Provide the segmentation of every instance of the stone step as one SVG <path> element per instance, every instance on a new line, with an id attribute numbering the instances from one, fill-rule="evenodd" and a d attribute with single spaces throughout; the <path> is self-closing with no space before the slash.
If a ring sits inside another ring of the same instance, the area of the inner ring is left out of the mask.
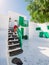
<path id="1" fill-rule="evenodd" d="M 21 41 L 10 41 L 9 40 L 8 45 L 15 44 L 17 44 Z"/>
<path id="2" fill-rule="evenodd" d="M 18 37 L 14 37 L 10 36 L 12 37 L 8 37 L 8 41 L 9 40 L 20 39 Z"/>
<path id="3" fill-rule="evenodd" d="M 24 52 L 23 51 L 22 49 L 19 49 L 11 52 L 9 52 L 10 57 L 11 56 L 13 56 L 18 55 Z"/>
<path id="4" fill-rule="evenodd" d="M 20 44 L 16 45 L 9 46 L 9 50 L 13 50 L 13 49 L 21 47 L 20 46 Z"/>
<path id="5" fill-rule="evenodd" d="M 9 43 L 8 46 L 10 46 L 19 45 L 21 43 L 15 43 L 17 44 L 11 43 Z"/>

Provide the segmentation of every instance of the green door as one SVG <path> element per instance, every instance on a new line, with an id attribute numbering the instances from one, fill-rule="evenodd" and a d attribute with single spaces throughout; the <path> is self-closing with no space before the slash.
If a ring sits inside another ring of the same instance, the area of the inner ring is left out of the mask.
<path id="1" fill-rule="evenodd" d="M 20 16 L 19 17 L 19 25 L 23 26 L 24 24 L 24 17 Z"/>

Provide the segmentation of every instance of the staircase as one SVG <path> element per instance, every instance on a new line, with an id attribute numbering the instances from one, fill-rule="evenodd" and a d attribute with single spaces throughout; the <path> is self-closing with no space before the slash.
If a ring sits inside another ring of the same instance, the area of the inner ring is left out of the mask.
<path id="1" fill-rule="evenodd" d="M 9 28 L 8 31 L 8 48 L 9 54 L 10 56 L 14 56 L 22 53 L 23 51 L 21 47 L 20 46 L 20 40 L 17 32 L 15 33 L 14 34 L 13 28 Z"/>

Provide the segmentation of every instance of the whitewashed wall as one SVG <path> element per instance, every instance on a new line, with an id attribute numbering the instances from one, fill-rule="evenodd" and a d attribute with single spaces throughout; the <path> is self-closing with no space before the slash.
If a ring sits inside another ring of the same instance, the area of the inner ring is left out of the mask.
<path id="1" fill-rule="evenodd" d="M 24 18 L 24 20 L 27 20 L 27 17 L 25 15 L 19 14 L 15 12 L 9 11 L 8 14 L 8 18 L 11 17 L 11 22 L 15 20 L 19 20 L 19 16 L 25 17 Z M 24 27 L 24 35 L 26 35 L 26 33 L 29 37 L 29 28 L 28 27 Z M 21 26 L 20 27 L 21 29 Z"/>
<path id="2" fill-rule="evenodd" d="M 7 47 L 8 41 L 7 43 L 8 37 L 8 17 L 4 15 L 0 15 L 0 65 L 4 65 L 2 64 L 6 65 L 5 64 L 7 65 Z"/>
<path id="3" fill-rule="evenodd" d="M 25 17 L 24 18 L 26 21 L 26 16 L 25 16 L 21 14 L 15 13 L 17 12 L 9 11 L 8 14 L 8 18 L 11 17 L 11 21 L 18 20 L 19 20 L 19 16 Z"/>
<path id="4" fill-rule="evenodd" d="M 29 27 L 25 27 L 24 30 L 24 37 L 26 34 L 29 38 Z"/>
<path id="5" fill-rule="evenodd" d="M 40 30 L 42 31 L 49 32 L 49 30 L 47 30 L 47 25 L 49 25 L 49 22 L 48 24 L 46 23 L 41 24 L 32 22 L 30 22 L 29 25 L 29 38 L 38 37 L 39 37 L 39 33 L 40 31 L 37 31 L 36 32 L 36 27 L 41 27 L 42 30 Z"/>

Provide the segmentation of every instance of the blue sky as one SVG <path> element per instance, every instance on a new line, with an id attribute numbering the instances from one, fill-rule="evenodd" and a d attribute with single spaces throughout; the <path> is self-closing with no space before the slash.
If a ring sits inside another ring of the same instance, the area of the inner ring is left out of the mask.
<path id="1" fill-rule="evenodd" d="M 4 14 L 8 14 L 7 13 L 9 10 L 12 11 L 22 14 L 27 16 L 27 19 L 31 18 L 30 17 L 28 11 L 26 10 L 27 2 L 26 4 L 25 0 L 0 0 L 0 13 Z"/>

